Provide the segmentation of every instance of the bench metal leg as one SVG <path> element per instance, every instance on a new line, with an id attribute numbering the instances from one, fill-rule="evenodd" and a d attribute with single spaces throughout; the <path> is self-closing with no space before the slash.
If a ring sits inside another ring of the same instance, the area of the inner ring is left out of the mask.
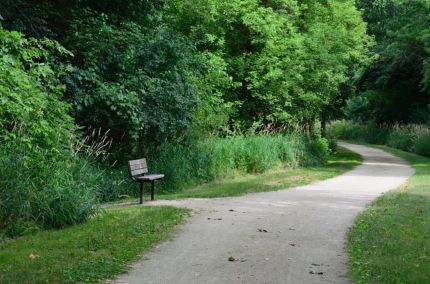
<path id="1" fill-rule="evenodd" d="M 143 204 L 143 200 L 144 190 L 143 182 L 140 182 L 140 204 Z"/>
<path id="2" fill-rule="evenodd" d="M 154 181 L 151 181 L 151 200 L 154 200 Z"/>

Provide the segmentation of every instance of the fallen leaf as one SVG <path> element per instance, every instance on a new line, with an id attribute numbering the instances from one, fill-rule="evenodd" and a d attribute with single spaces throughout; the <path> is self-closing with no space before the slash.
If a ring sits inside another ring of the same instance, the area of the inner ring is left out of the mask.
<path id="1" fill-rule="evenodd" d="M 310 272 L 309 270 L 309 274 L 314 274 L 323 275 L 324 273 L 323 272 L 319 272 L 315 273 L 315 272 L 311 270 Z"/>
<path id="2" fill-rule="evenodd" d="M 33 260 L 34 260 L 40 257 L 37 253 L 38 252 L 33 251 L 32 252 L 29 256 L 30 259 Z"/>

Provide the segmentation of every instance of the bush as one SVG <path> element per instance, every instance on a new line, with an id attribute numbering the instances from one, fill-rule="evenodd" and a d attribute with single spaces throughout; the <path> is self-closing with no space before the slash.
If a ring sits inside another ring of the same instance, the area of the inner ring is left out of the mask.
<path id="1" fill-rule="evenodd" d="M 0 150 L 0 230 L 9 236 L 21 235 L 42 228 L 58 228 L 76 224 L 84 221 L 96 212 L 96 196 L 90 183 L 86 164 L 80 160 L 71 158 L 66 160 L 56 161 L 46 157 L 47 150 L 39 149 L 29 151 L 19 143 L 13 146 L 3 145 Z"/>
<path id="2" fill-rule="evenodd" d="M 408 129 L 400 126 L 395 126 L 392 130 L 388 136 L 387 141 L 387 145 L 394 148 L 400 149 L 404 151 L 410 151 L 411 149 L 413 137 Z"/>
<path id="3" fill-rule="evenodd" d="M 319 137 L 314 140 L 310 141 L 309 146 L 309 148 L 311 152 L 311 157 L 314 159 L 312 159 L 307 162 L 311 165 L 316 165 L 321 164 L 326 162 L 330 154 L 330 148 L 329 141 L 325 138 Z"/>
<path id="4" fill-rule="evenodd" d="M 55 65 L 55 53 L 63 56 L 71 55 L 56 42 L 48 40 L 25 39 L 21 33 L 4 31 L 0 26 L 0 67 L 0 215 L 0 232 L 9 236 L 19 235 L 37 230 L 42 227 L 56 228 L 76 224 L 84 221 L 95 212 L 96 196 L 92 188 L 85 163 L 73 155 L 74 151 L 71 147 L 76 141 L 74 120 L 68 115 L 68 105 L 61 100 L 64 89 L 58 79 L 58 74 L 66 70 L 60 65 Z"/>
<path id="5" fill-rule="evenodd" d="M 424 156 L 430 157 L 430 134 L 417 138 L 413 146 L 414 149 L 416 153 L 417 153 Z"/>
<path id="6" fill-rule="evenodd" d="M 337 151 L 337 147 L 338 147 L 337 143 L 335 139 L 330 139 L 328 140 L 329 144 L 330 153 L 336 152 Z"/>

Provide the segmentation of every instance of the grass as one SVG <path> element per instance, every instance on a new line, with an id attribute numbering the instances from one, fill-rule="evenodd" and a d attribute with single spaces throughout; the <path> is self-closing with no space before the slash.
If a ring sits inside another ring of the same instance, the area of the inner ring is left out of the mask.
<path id="1" fill-rule="evenodd" d="M 307 184 L 318 181 L 330 178 L 352 169 L 354 167 L 362 163 L 362 159 L 360 155 L 339 146 L 337 151 L 330 157 L 327 164 L 322 166 L 277 170 L 271 171 L 267 173 L 258 175 L 246 175 L 232 179 L 221 180 L 191 188 L 177 193 L 166 194 L 155 196 L 159 199 L 198 198 L 209 198 L 239 196 L 250 193 L 279 190 Z M 137 201 L 137 199 L 126 199 L 119 202 L 124 202 Z"/>
<path id="2" fill-rule="evenodd" d="M 167 237 L 175 225 L 181 222 L 188 210 L 169 207 L 116 207 L 107 209 L 100 214 L 83 224 L 60 230 L 50 230 L 22 237 L 0 244 L 0 283 L 69 283 L 96 282 L 124 272 L 128 263 L 138 259 L 141 253 L 151 248 L 154 244 Z"/>
<path id="3" fill-rule="evenodd" d="M 382 196 L 369 206 L 367 210 L 358 217 L 348 236 L 348 250 L 350 254 L 351 270 L 349 274 L 359 283 L 430 283 L 430 159 L 384 146 L 376 146 L 408 161 L 416 170 L 416 174 L 403 186 Z"/>

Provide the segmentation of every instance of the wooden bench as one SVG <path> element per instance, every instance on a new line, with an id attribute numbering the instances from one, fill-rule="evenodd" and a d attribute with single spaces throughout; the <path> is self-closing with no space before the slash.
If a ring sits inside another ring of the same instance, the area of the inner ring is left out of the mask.
<path id="1" fill-rule="evenodd" d="M 143 184 L 146 182 L 151 184 L 151 200 L 154 200 L 154 181 L 157 180 L 164 178 L 164 174 L 153 174 L 145 175 L 148 173 L 148 169 L 146 159 L 140 159 L 138 160 L 132 160 L 128 161 L 128 168 L 130 177 L 133 181 L 141 183 L 140 184 L 140 204 L 144 203 L 143 202 L 143 196 L 144 188 Z"/>

